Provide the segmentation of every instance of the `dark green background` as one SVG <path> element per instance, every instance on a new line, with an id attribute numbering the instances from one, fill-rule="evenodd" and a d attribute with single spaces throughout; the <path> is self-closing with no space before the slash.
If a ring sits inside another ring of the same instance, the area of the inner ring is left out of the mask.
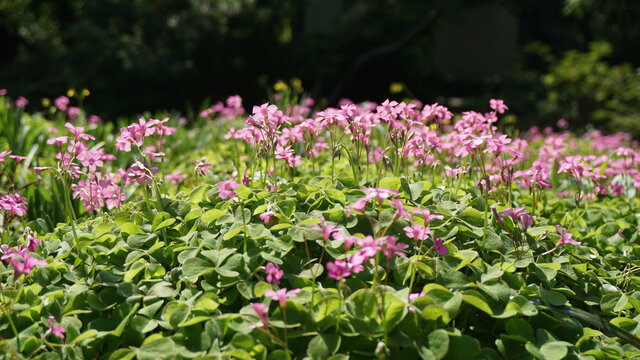
<path id="1" fill-rule="evenodd" d="M 12 96 L 23 95 L 31 100 L 31 107 L 37 110 L 41 97 L 53 98 L 71 88 L 89 88 L 92 93 L 85 103 L 86 110 L 108 118 L 160 109 L 197 110 L 207 101 L 214 102 L 236 93 L 245 97 L 245 105 L 253 105 L 266 100 L 272 84 L 278 79 L 302 78 L 304 90 L 323 104 L 333 105 L 341 98 L 381 101 L 388 97 L 390 82 L 403 82 L 408 91 L 394 97 L 414 96 L 427 102 L 439 101 L 463 108 L 485 109 L 489 97 L 503 97 L 522 123 L 551 123 L 562 115 L 580 123 L 597 122 L 591 115 L 594 110 L 571 105 L 575 98 L 561 99 L 548 94 L 553 90 L 565 95 L 564 85 L 584 89 L 583 78 L 550 83 L 544 79 L 561 61 L 564 53 L 573 49 L 586 53 L 592 41 L 607 41 L 613 49 L 603 57 L 606 65 L 629 64 L 622 81 L 638 81 L 634 68 L 640 65 L 640 28 L 636 24 L 640 14 L 640 2 L 631 0 L 516 1 L 342 0 L 112 0 L 96 1 L 63 0 L 0 0 L 0 88 L 7 88 Z M 610 91 L 615 92 L 629 91 L 623 84 Z"/>

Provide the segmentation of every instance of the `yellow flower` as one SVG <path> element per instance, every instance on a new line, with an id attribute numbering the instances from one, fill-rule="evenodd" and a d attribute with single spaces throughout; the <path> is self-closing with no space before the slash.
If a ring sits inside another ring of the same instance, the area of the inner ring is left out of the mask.
<path id="1" fill-rule="evenodd" d="M 392 82 L 389 87 L 389 91 L 393 94 L 397 94 L 403 91 L 403 84 L 398 82 Z"/>
<path id="2" fill-rule="evenodd" d="M 51 104 L 49 99 L 47 98 L 42 98 L 41 102 L 42 106 L 46 108 L 47 107 L 51 106 L 49 105 Z"/>
<path id="3" fill-rule="evenodd" d="M 68 90 L 67 91 L 67 97 L 71 98 L 72 97 L 75 95 L 75 89 L 71 88 Z"/>
<path id="4" fill-rule="evenodd" d="M 289 88 L 287 84 L 281 80 L 277 80 L 279 81 L 275 83 L 273 87 L 275 91 L 287 91 Z"/>
<path id="5" fill-rule="evenodd" d="M 299 93 L 301 93 L 303 90 L 302 83 L 301 79 L 295 77 L 291 79 L 291 85 L 294 90 Z"/>
<path id="6" fill-rule="evenodd" d="M 86 88 L 83 88 L 81 94 L 84 97 L 86 97 L 90 95 L 90 91 Z"/>

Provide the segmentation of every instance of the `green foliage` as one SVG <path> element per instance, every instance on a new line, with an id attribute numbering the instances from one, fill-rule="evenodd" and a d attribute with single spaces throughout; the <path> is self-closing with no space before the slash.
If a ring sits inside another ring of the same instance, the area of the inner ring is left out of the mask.
<path id="1" fill-rule="evenodd" d="M 540 76 L 546 94 L 537 105 L 542 116 L 554 120 L 565 117 L 573 127 L 583 127 L 589 125 L 614 131 L 622 131 L 629 132 L 636 136 L 640 135 L 640 116 L 637 110 L 637 105 L 640 100 L 640 75 L 630 64 L 612 65 L 607 59 L 612 53 L 613 49 L 609 43 L 601 42 L 590 43 L 589 52 L 569 51 L 563 57 L 557 60 L 550 59 L 550 68 L 548 73 Z M 548 48 L 541 48 L 548 58 Z"/>

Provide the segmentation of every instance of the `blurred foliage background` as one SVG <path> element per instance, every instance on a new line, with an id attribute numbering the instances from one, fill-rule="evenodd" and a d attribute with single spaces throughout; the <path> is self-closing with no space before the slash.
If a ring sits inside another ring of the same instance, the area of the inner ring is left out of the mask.
<path id="1" fill-rule="evenodd" d="M 108 119 L 159 109 L 195 110 L 235 93 L 242 95 L 247 106 L 265 101 L 277 80 L 301 79 L 304 91 L 323 105 L 334 105 L 345 96 L 355 101 L 413 97 L 429 102 L 439 101 L 456 109 L 485 109 L 489 97 L 501 97 L 511 106 L 512 120 L 523 127 L 535 124 L 543 126 L 565 117 L 576 129 L 594 126 L 605 129 L 628 130 L 639 136 L 640 62 L 640 2 L 635 0 L 511 0 L 109 0 L 93 1 L 71 0 L 0 0 L 0 88 L 7 88 L 11 97 L 22 95 L 32 100 L 29 107 L 38 108 L 41 98 L 61 95 L 71 88 L 92 90 L 84 105 L 87 111 Z"/>

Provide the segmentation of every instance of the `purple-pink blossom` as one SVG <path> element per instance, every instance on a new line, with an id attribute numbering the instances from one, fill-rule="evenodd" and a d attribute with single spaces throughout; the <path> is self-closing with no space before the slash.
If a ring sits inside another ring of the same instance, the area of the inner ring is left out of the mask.
<path id="1" fill-rule="evenodd" d="M 509 109 L 507 105 L 505 105 L 503 100 L 497 99 L 491 99 L 490 102 L 490 107 L 497 112 L 501 114 L 505 112 L 505 111 Z"/>
<path id="2" fill-rule="evenodd" d="M 255 327 L 258 328 L 263 326 L 267 324 L 268 322 L 267 311 L 268 313 L 268 307 L 262 303 L 251 303 L 250 305 L 251 307 L 258 316 L 259 318 L 261 323 L 256 325 Z"/>
<path id="3" fill-rule="evenodd" d="M 444 243 L 441 238 L 435 237 L 434 238 L 434 244 L 433 246 L 436 251 L 441 255 L 443 256 L 447 254 L 448 253 L 448 249 L 444 244 Z"/>
<path id="4" fill-rule="evenodd" d="M 582 243 L 580 242 L 572 239 L 573 234 L 572 233 L 563 231 L 561 227 L 557 224 L 556 228 L 561 237 L 559 241 L 557 246 L 561 246 L 567 244 L 579 245 Z"/>
<path id="5" fill-rule="evenodd" d="M 21 197 L 18 193 L 14 192 L 13 194 L 7 194 L 0 197 L 0 208 L 8 212 L 12 216 L 16 215 L 21 217 L 25 215 L 27 211 L 27 207 L 26 206 L 27 202 L 25 198 Z"/>
<path id="6" fill-rule="evenodd" d="M 41 242 L 38 238 L 31 236 L 28 238 L 27 249 L 32 252 L 36 251 Z"/>
<path id="7" fill-rule="evenodd" d="M 239 186 L 235 180 L 231 179 L 226 181 L 218 183 L 218 188 L 220 192 L 219 196 L 221 199 L 232 198 L 236 196 L 236 192 L 235 191 Z"/>
<path id="8" fill-rule="evenodd" d="M 423 241 L 427 239 L 429 234 L 430 234 L 430 228 L 424 226 L 417 223 L 413 223 L 411 227 L 408 226 L 403 228 L 407 236 L 407 237 L 415 239 L 415 241 Z"/>
<path id="9" fill-rule="evenodd" d="M 351 265 L 343 260 L 336 260 L 333 262 L 327 262 L 326 268 L 328 272 L 328 276 L 333 279 L 338 280 L 348 277 L 351 273 Z"/>
<path id="10" fill-rule="evenodd" d="M 338 231 L 343 228 L 334 224 L 327 224 L 324 218 L 322 218 L 321 221 L 321 226 L 315 225 L 316 224 L 310 225 L 311 229 L 322 231 L 323 241 L 324 242 L 328 241 L 328 240 L 334 232 Z"/>
<path id="11" fill-rule="evenodd" d="M 270 262 L 265 266 L 265 270 L 267 274 L 267 278 L 266 279 L 268 283 L 278 286 L 280 285 L 280 280 L 282 277 L 284 273 L 276 263 Z"/>
<path id="12" fill-rule="evenodd" d="M 295 297 L 302 289 L 294 289 L 289 291 L 285 288 L 282 288 L 276 291 L 269 289 L 265 290 L 264 296 L 270 297 L 273 301 L 278 301 L 281 307 L 284 308 L 286 307 L 286 301 L 288 298 Z"/>
<path id="13" fill-rule="evenodd" d="M 198 161 L 199 160 L 194 160 L 193 162 L 195 166 L 195 171 L 197 175 L 203 176 L 208 174 L 208 169 L 212 168 L 212 164 L 206 162 L 207 158 L 206 157 L 202 157 L 202 159 Z"/>
<path id="14" fill-rule="evenodd" d="M 62 339 L 64 339 L 66 330 L 60 325 L 55 324 L 54 321 L 54 316 L 49 316 L 48 319 L 48 325 L 50 329 L 49 332 L 50 333 Z"/>

